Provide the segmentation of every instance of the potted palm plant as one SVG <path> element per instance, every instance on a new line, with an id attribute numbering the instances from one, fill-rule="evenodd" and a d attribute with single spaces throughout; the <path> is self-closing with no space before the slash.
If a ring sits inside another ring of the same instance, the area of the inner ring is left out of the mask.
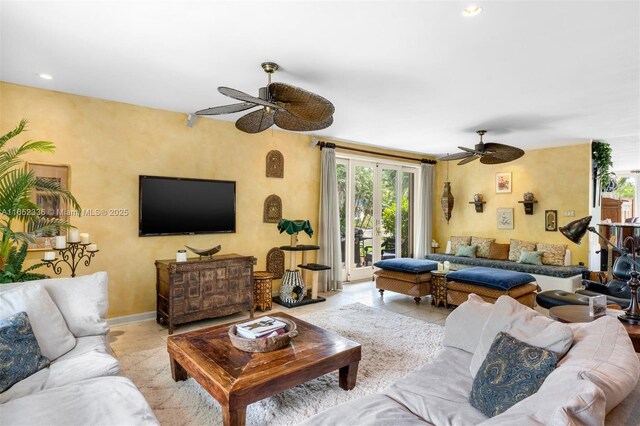
<path id="1" fill-rule="evenodd" d="M 56 145 L 48 141 L 27 141 L 15 147 L 7 147 L 10 140 L 19 135 L 25 130 L 27 122 L 23 119 L 16 128 L 0 137 L 0 282 L 9 274 L 18 279 L 25 280 L 41 278 L 38 274 L 22 273 L 21 267 L 24 256 L 20 253 L 26 253 L 26 244 L 35 241 L 32 235 L 39 232 L 47 232 L 72 226 L 64 219 L 41 216 L 39 207 L 33 200 L 35 194 L 45 197 L 57 198 L 65 202 L 69 209 L 80 213 L 80 207 L 74 196 L 67 190 L 61 187 L 60 183 L 56 180 L 39 177 L 24 167 L 23 156 L 28 153 L 36 152 L 53 153 Z M 20 225 L 20 231 L 15 231 L 16 225 Z M 15 246 L 21 246 L 18 250 Z M 10 263 L 6 262 L 11 259 Z"/>

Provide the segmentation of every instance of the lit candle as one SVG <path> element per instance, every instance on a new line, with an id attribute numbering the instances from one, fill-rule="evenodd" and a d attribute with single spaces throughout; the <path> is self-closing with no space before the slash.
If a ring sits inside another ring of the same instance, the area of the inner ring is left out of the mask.
<path id="1" fill-rule="evenodd" d="M 81 241 L 81 243 L 84 244 L 89 244 L 90 242 L 90 235 L 87 233 L 81 233 L 79 234 Z"/>
<path id="2" fill-rule="evenodd" d="M 56 236 L 55 239 L 55 246 L 53 246 L 57 249 L 65 249 L 66 247 L 66 236 Z"/>
<path id="3" fill-rule="evenodd" d="M 48 251 L 44 253 L 44 260 L 55 260 L 56 256 L 55 252 L 51 251 Z"/>
<path id="4" fill-rule="evenodd" d="M 68 236 L 68 241 L 71 243 L 76 243 L 80 241 L 80 234 L 78 229 L 69 229 Z"/>
<path id="5" fill-rule="evenodd" d="M 89 244 L 87 247 L 87 251 L 92 252 L 98 251 L 98 247 L 97 244 Z"/>

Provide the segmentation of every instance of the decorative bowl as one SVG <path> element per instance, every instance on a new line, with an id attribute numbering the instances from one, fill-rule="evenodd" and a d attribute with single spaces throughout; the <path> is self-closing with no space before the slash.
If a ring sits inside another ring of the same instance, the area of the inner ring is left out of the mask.
<path id="1" fill-rule="evenodd" d="M 236 324 L 232 325 L 229 329 L 228 334 L 233 346 L 240 350 L 247 352 L 271 352 L 285 347 L 289 345 L 292 339 L 298 335 L 296 324 L 292 321 L 281 317 L 274 317 L 286 324 L 285 329 L 285 333 L 277 336 L 253 339 L 247 339 L 237 335 Z"/>

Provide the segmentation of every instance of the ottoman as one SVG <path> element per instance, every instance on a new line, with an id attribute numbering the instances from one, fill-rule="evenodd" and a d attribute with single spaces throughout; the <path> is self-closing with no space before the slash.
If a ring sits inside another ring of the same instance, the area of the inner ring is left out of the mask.
<path id="1" fill-rule="evenodd" d="M 467 300 L 469 293 L 475 293 L 487 302 L 494 303 L 501 295 L 507 295 L 527 306 L 533 308 L 535 304 L 537 285 L 534 277 L 529 274 L 519 272 L 483 267 L 473 267 L 448 273 L 446 277 L 447 283 L 447 304 L 459 305 Z"/>
<path id="2" fill-rule="evenodd" d="M 438 263 L 434 261 L 406 258 L 399 258 L 395 259 L 387 259 L 375 263 L 374 266 L 381 268 L 374 273 L 377 288 L 382 296 L 385 290 L 392 291 L 414 297 L 416 304 L 420 303 L 422 297 L 426 296 L 431 294 L 431 276 L 430 271 L 437 269 Z"/>

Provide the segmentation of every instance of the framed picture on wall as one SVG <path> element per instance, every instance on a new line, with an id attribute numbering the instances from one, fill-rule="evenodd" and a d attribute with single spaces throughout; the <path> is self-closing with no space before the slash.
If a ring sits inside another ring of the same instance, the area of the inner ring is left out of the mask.
<path id="1" fill-rule="evenodd" d="M 496 183 L 495 181 L 496 189 L 496 193 L 512 193 L 512 175 L 510 171 L 506 173 L 496 173 Z"/>
<path id="2" fill-rule="evenodd" d="M 513 208 L 497 208 L 497 229 L 514 229 L 514 212 Z"/>
<path id="3" fill-rule="evenodd" d="M 33 196 L 32 200 L 38 207 L 40 215 L 45 218 L 59 218 L 68 221 L 67 209 L 64 200 L 59 197 L 46 196 L 46 194 L 36 192 Z M 32 171 L 38 177 L 57 181 L 62 188 L 69 189 L 69 165 L 57 165 L 38 163 L 27 163 L 26 167 L 28 171 Z M 55 236 L 62 235 L 66 235 L 66 229 L 57 228 L 43 232 L 38 232 L 30 235 L 35 239 L 35 243 L 29 243 L 28 248 L 29 251 L 35 251 L 50 250 L 54 246 Z"/>
<path id="4" fill-rule="evenodd" d="M 545 210 L 545 230 L 548 231 L 557 231 L 557 210 Z"/>

